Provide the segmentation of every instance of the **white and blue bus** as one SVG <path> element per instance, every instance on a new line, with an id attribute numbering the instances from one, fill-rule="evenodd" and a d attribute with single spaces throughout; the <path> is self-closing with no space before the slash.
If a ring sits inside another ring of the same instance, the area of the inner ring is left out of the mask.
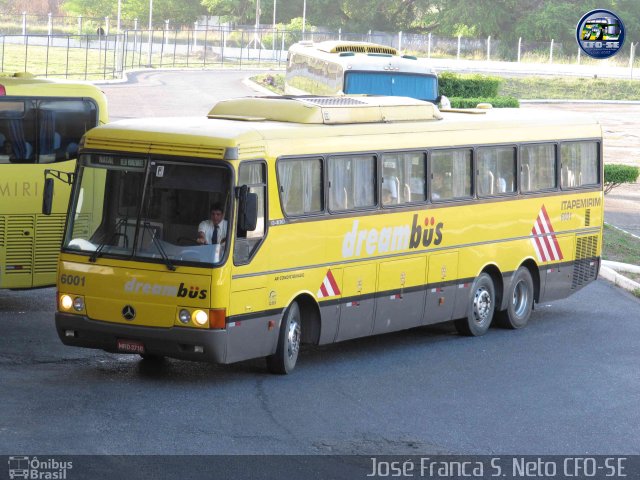
<path id="1" fill-rule="evenodd" d="M 300 42 L 293 45 L 289 49 L 285 83 L 285 95 L 327 95 L 362 94 L 411 97 L 436 103 L 438 96 L 438 80 L 434 70 L 414 56 L 402 55 L 392 47 L 363 42 L 326 41 L 317 43 L 309 42 Z"/>

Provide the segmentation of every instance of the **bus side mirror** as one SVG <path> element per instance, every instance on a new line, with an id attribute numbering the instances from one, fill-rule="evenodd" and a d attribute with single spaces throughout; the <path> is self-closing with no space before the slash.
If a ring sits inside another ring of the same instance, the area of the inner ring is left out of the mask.
<path id="1" fill-rule="evenodd" d="M 54 178 L 46 178 L 44 182 L 43 199 L 42 210 L 42 214 L 46 215 L 50 215 L 52 210 L 52 206 L 54 190 Z"/>
<path id="2" fill-rule="evenodd" d="M 257 194 L 249 192 L 249 188 L 244 184 L 240 189 L 239 193 L 238 224 L 240 230 L 245 231 L 252 231 L 256 230 L 258 210 L 258 198 Z"/>

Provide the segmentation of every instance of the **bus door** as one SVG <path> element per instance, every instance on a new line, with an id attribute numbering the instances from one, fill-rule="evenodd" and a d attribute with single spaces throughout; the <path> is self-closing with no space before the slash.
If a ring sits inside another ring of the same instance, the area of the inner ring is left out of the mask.
<path id="1" fill-rule="evenodd" d="M 456 295 L 459 286 L 456 280 L 458 275 L 458 252 L 450 252 L 446 253 L 433 254 L 429 256 L 429 265 L 427 279 L 426 308 L 424 315 L 424 325 L 432 324 L 441 322 L 451 320 L 453 316 L 456 299 Z M 465 295 L 468 290 L 464 289 Z"/>
<path id="2" fill-rule="evenodd" d="M 378 284 L 376 299 L 376 306 L 375 323 L 373 333 L 377 334 L 415 327 L 422 324 L 425 295 L 424 288 L 426 272 L 426 257 L 398 260 L 381 263 L 379 267 Z"/>
<path id="3" fill-rule="evenodd" d="M 368 264 L 353 266 L 344 268 L 342 278 L 342 292 L 343 300 L 341 308 L 338 331 L 336 341 L 340 341 L 370 335 L 372 331 L 375 300 L 374 294 L 376 285 L 376 274 L 377 266 L 374 262 Z"/>
<path id="4" fill-rule="evenodd" d="M 227 362 L 233 362 L 272 354 L 276 344 L 279 328 L 268 329 L 269 320 L 277 325 L 281 315 L 270 311 L 267 284 L 268 275 L 255 273 L 267 271 L 270 266 L 268 256 L 260 251 L 265 235 L 265 228 L 267 223 L 266 206 L 266 171 L 264 162 L 243 162 L 238 169 L 238 186 L 247 185 L 249 193 L 257 195 L 258 209 L 258 217 L 255 230 L 245 232 L 237 222 L 233 247 L 233 278 L 231 284 L 230 300 L 228 313 L 230 320 L 227 324 L 228 335 Z M 237 217 L 241 214 L 239 206 Z"/>

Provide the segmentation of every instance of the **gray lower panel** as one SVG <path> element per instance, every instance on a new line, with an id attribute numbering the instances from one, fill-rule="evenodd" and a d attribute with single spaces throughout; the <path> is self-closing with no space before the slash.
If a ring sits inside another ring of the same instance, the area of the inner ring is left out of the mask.
<path id="1" fill-rule="evenodd" d="M 449 286 L 427 289 L 426 305 L 423 325 L 433 324 L 451 320 L 453 317 L 456 304 L 456 297 L 458 289 L 458 285 L 449 285 Z M 460 289 L 463 296 L 466 290 Z"/>
<path id="2" fill-rule="evenodd" d="M 340 317 L 337 337 L 334 341 L 341 341 L 371 335 L 373 324 L 373 316 L 375 300 L 372 298 L 360 301 L 341 304 L 340 313 Z"/>
<path id="3" fill-rule="evenodd" d="M 340 305 L 336 304 L 330 305 L 324 305 L 320 304 L 321 326 L 321 330 L 318 344 L 320 345 L 334 342 L 337 334 L 340 316 Z"/>
<path id="4" fill-rule="evenodd" d="M 540 269 L 541 283 L 544 284 L 544 289 L 542 290 L 541 301 L 549 301 L 566 298 L 571 292 L 571 282 L 573 274 L 573 265 L 564 265 L 560 266 L 554 266 Z"/>
<path id="5" fill-rule="evenodd" d="M 422 325 L 422 320 L 424 305 L 425 291 L 419 292 L 404 293 L 401 295 L 390 295 L 392 294 L 381 295 L 376 298 L 376 307 L 375 320 L 373 334 L 377 334 L 411 328 Z"/>
<path id="6" fill-rule="evenodd" d="M 275 353 L 280 329 L 281 314 L 267 316 L 238 322 L 234 322 L 227 325 L 227 355 L 226 362 L 231 363 L 253 358 L 263 357 Z M 272 320 L 274 326 L 270 329 L 269 323 Z"/>

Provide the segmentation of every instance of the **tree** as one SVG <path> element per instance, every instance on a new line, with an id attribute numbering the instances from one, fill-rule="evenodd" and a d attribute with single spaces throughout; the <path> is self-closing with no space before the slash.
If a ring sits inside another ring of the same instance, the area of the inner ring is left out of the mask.
<path id="1" fill-rule="evenodd" d="M 228 21 L 243 24 L 251 24 L 255 23 L 256 4 L 255 0 L 250 1 L 242 0 L 202 0 L 202 6 L 204 6 L 211 15 L 219 16 Z"/>
<path id="2" fill-rule="evenodd" d="M 607 194 L 613 189 L 625 183 L 635 183 L 640 175 L 640 168 L 636 167 L 618 164 L 606 164 L 604 167 L 604 182 L 605 188 L 604 193 Z"/>
<path id="3" fill-rule="evenodd" d="M 153 12 L 154 24 L 159 25 L 166 19 L 170 19 L 173 24 L 185 24 L 190 25 L 200 16 L 206 13 L 205 8 L 200 4 L 200 0 L 156 0 L 153 4 Z M 62 7 L 66 12 L 75 15 L 82 15 L 86 17 L 96 17 L 100 18 L 108 16 L 114 20 L 117 15 L 117 0 L 66 0 Z M 132 19 L 137 18 L 141 20 L 149 18 L 149 0 L 121 0 L 121 14 L 122 18 Z"/>

